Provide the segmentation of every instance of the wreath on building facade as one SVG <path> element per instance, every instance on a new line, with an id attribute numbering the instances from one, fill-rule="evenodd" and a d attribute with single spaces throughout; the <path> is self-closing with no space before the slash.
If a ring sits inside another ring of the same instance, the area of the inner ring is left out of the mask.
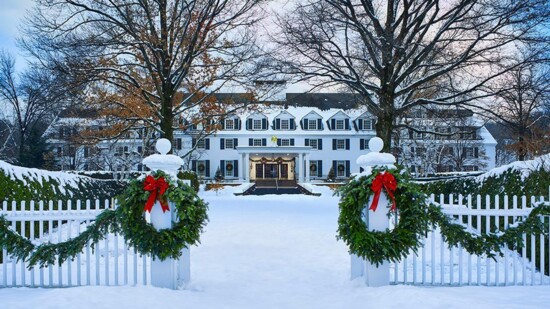
<path id="1" fill-rule="evenodd" d="M 443 213 L 439 205 L 430 202 L 427 195 L 421 191 L 419 186 L 413 182 L 408 172 L 401 168 L 388 169 L 375 167 L 369 175 L 352 178 L 348 184 L 340 188 L 337 192 L 341 197 L 339 204 L 340 214 L 338 220 L 338 233 L 337 238 L 344 241 L 349 248 L 349 252 L 378 265 L 386 261 L 398 262 L 412 252 L 417 253 L 422 244 L 421 239 L 437 226 L 449 247 L 461 246 L 470 254 L 483 255 L 494 259 L 497 255 L 503 256 L 502 249 L 506 247 L 512 250 L 525 246 L 522 240 L 522 234 L 548 234 L 548 229 L 538 217 L 550 214 L 550 203 L 542 203 L 535 206 L 529 215 L 516 225 L 505 230 L 492 233 L 479 235 L 468 232 L 464 226 L 450 217 Z M 397 221 L 393 229 L 384 231 L 370 231 L 365 221 L 365 213 L 367 206 L 372 211 L 384 211 L 386 205 L 378 205 L 374 202 L 369 205 L 370 198 L 376 199 L 381 194 L 387 194 L 392 205 L 389 212 Z"/>
<path id="2" fill-rule="evenodd" d="M 21 260 L 26 261 L 29 269 L 37 265 L 41 267 L 52 265 L 57 261 L 59 265 L 81 253 L 89 242 L 94 249 L 94 244 L 105 238 L 108 233 L 121 233 L 127 242 L 142 254 L 150 254 L 155 258 L 163 260 L 167 258 L 178 258 L 183 248 L 200 242 L 200 236 L 207 221 L 207 203 L 200 199 L 192 187 L 185 184 L 180 180 L 175 181 L 159 170 L 144 179 L 131 181 L 126 191 L 118 197 L 119 207 L 115 210 L 107 209 L 100 213 L 92 223 L 78 236 L 61 243 L 52 243 L 48 242 L 36 245 L 10 228 L 10 224 L 4 217 L 0 215 L 0 247 L 4 247 L 8 253 L 17 261 Z M 158 231 L 149 223 L 145 222 L 144 211 L 150 211 L 157 200 L 164 211 L 169 211 L 171 206 L 175 207 L 176 218 L 172 228 Z"/>
<path id="3" fill-rule="evenodd" d="M 345 166 L 343 165 L 338 165 L 337 170 L 341 172 L 345 170 Z"/>
<path id="4" fill-rule="evenodd" d="M 310 171 L 313 172 L 317 171 L 317 166 L 315 164 L 311 164 L 310 167 Z"/>
<path id="5" fill-rule="evenodd" d="M 233 169 L 233 165 L 230 163 L 229 162 L 226 166 L 226 170 L 228 171 L 232 171 Z"/>
<path id="6" fill-rule="evenodd" d="M 199 170 L 197 171 L 203 172 L 205 169 L 205 165 L 201 163 L 200 163 L 197 168 Z"/>

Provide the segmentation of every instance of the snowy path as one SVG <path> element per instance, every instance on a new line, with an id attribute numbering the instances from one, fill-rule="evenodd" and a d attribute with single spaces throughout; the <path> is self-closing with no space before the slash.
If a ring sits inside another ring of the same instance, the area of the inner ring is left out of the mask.
<path id="1" fill-rule="evenodd" d="M 367 288 L 360 281 L 349 282 L 349 258 L 345 245 L 335 239 L 337 211 L 337 199 L 332 197 L 284 196 L 241 197 L 207 195 L 206 199 L 210 202 L 210 220 L 200 246 L 192 249 L 192 284 L 184 291 L 175 291 L 145 287 L 87 287 L 64 289 L 0 289 L 0 308 L 224 308 L 498 308 L 546 308 L 550 300 L 550 287 L 483 287 L 437 288 L 402 286 L 392 286 L 380 288 Z"/>

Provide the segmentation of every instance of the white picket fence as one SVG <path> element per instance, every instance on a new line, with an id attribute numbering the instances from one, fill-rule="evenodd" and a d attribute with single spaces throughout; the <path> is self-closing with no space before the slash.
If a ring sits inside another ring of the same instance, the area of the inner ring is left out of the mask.
<path id="1" fill-rule="evenodd" d="M 390 272 L 392 284 L 443 285 L 550 285 L 549 270 L 544 268 L 546 261 L 550 261 L 550 238 L 542 235 L 523 235 L 523 241 L 529 245 L 518 252 L 506 249 L 504 257 L 498 257 L 496 261 L 487 257 L 470 255 L 462 248 L 448 248 L 437 230 L 432 232 L 423 240 L 424 245 L 416 254 L 412 254 L 400 263 L 391 265 Z M 28 286 L 33 287 L 64 287 L 88 285 L 146 285 L 150 283 L 151 275 L 150 271 L 151 257 L 137 254 L 132 248 L 128 247 L 120 236 L 110 233 L 107 238 L 95 244 L 94 251 L 89 243 L 81 254 L 77 255 L 74 260 L 42 268 L 35 267 L 29 271 L 24 261 L 15 261 L 2 249 L 3 261 L 0 265 L 0 287 Z M 103 210 L 112 207 L 112 201 L 39 202 L 3 203 L 0 215 L 5 215 L 12 229 L 27 237 L 36 244 L 48 241 L 54 243 L 67 240 L 79 234 Z M 529 203 L 525 197 L 451 196 L 430 197 L 442 206 L 445 213 L 451 215 L 473 232 L 484 233 L 499 225 L 505 228 L 529 214 L 535 202 L 545 202 L 544 197 L 530 199 Z M 550 217 L 540 217 L 548 226 L 550 222 Z"/>
<path id="2" fill-rule="evenodd" d="M 3 261 L 0 265 L 0 287 L 28 286 L 33 287 L 65 287 L 89 285 L 147 285 L 151 279 L 150 268 L 151 258 L 137 253 L 125 244 L 123 238 L 115 234 L 109 234 L 104 240 L 94 244 L 95 248 L 91 249 L 91 242 L 86 246 L 82 253 L 77 255 L 73 261 L 69 260 L 60 265 L 56 264 L 43 268 L 35 267 L 28 271 L 25 261 L 16 261 L 9 256 L 3 247 L 2 252 Z M 65 241 L 77 235 L 86 229 L 87 225 L 102 211 L 112 207 L 112 201 L 89 200 L 84 202 L 60 201 L 39 202 L 3 203 L 0 215 L 5 215 L 7 220 L 11 222 L 11 228 L 37 244 L 47 241 L 54 243 Z"/>
<path id="3" fill-rule="evenodd" d="M 449 249 L 438 230 L 430 232 L 423 240 L 423 246 L 416 254 L 412 253 L 405 259 L 399 263 L 393 263 L 390 267 L 390 278 L 392 284 L 438 285 L 448 285 L 452 286 L 471 285 L 505 286 L 510 285 L 550 285 L 550 272 L 545 266 L 546 261 L 550 261 L 550 237 L 542 235 L 523 235 L 523 242 L 527 245 L 518 252 L 503 247 L 504 256 L 494 259 L 481 256 L 470 255 L 462 247 L 454 247 Z M 494 231 L 493 227 L 500 226 L 501 231 L 529 214 L 536 203 L 545 201 L 544 197 L 537 198 L 533 197 L 528 201 L 525 196 L 465 196 L 452 194 L 447 196 L 431 196 L 431 200 L 440 204 L 446 214 L 453 216 L 457 221 L 462 223 L 468 230 L 479 234 Z M 549 227 L 550 217 L 541 215 L 541 220 Z"/>

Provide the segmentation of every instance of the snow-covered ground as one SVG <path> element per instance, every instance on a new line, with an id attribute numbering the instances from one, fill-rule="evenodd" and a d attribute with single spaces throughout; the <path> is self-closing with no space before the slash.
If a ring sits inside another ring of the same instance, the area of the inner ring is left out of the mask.
<path id="1" fill-rule="evenodd" d="M 200 246 L 192 248 L 192 283 L 184 290 L 175 291 L 150 287 L 87 287 L 52 289 L 13 288 L 0 289 L 0 308 L 194 308 L 471 308 L 547 308 L 550 301 L 550 286 L 480 287 L 424 287 L 400 285 L 377 288 L 366 287 L 360 280 L 349 281 L 349 257 L 346 246 L 335 238 L 337 226 L 337 197 L 332 197 L 329 188 L 320 188 L 324 195 L 320 197 L 297 195 L 275 196 L 253 196 L 239 197 L 229 194 L 233 189 L 218 193 L 210 192 L 203 193 L 203 197 L 210 203 L 210 220 Z"/>

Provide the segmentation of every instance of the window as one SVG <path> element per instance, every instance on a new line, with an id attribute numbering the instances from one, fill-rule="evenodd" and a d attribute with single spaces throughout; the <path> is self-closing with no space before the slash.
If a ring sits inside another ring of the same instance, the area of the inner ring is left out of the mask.
<path id="1" fill-rule="evenodd" d="M 318 149 L 318 140 L 316 139 L 310 139 L 309 142 L 309 146 L 313 147 L 311 148 L 314 149 Z"/>
<path id="2" fill-rule="evenodd" d="M 262 120 L 260 119 L 254 119 L 253 122 L 253 130 L 262 130 Z"/>
<path id="3" fill-rule="evenodd" d="M 340 139 L 336 140 L 336 149 L 339 150 L 345 150 L 346 148 L 346 146 L 345 139 Z"/>
<path id="4" fill-rule="evenodd" d="M 309 119 L 308 122 L 308 129 L 311 130 L 318 130 L 317 125 L 317 120 L 315 119 Z"/>
<path id="5" fill-rule="evenodd" d="M 124 147 L 120 146 L 119 145 L 116 149 L 116 153 L 119 155 L 123 155 L 124 151 Z"/>
<path id="6" fill-rule="evenodd" d="M 363 123 L 363 130 L 374 130 L 375 128 L 374 129 L 375 124 L 375 120 L 371 119 L 362 119 Z"/>
<path id="7" fill-rule="evenodd" d="M 478 167 L 476 166 L 469 165 L 465 165 L 464 167 L 464 171 L 478 171 Z"/>
<path id="8" fill-rule="evenodd" d="M 196 172 L 198 176 L 200 176 L 204 177 L 206 174 L 206 162 L 203 160 L 198 160 L 196 164 L 197 169 Z"/>
<path id="9" fill-rule="evenodd" d="M 310 162 L 310 176 L 314 176 L 314 177 L 321 173 L 319 173 L 319 165 L 317 160 L 313 160 L 311 161 Z"/>
<path id="10" fill-rule="evenodd" d="M 345 126 L 344 128 L 344 120 L 342 119 L 337 119 L 336 121 L 336 125 L 335 130 L 344 130 Z"/>
<path id="11" fill-rule="evenodd" d="M 90 155 L 90 148 L 86 146 L 85 146 L 83 150 L 84 154 L 83 153 L 84 158 L 88 158 Z"/>
<path id="12" fill-rule="evenodd" d="M 262 146 L 262 139 L 253 139 L 253 146 Z"/>
<path id="13" fill-rule="evenodd" d="M 477 147 L 467 147 L 464 149 L 465 157 L 469 159 L 475 158 L 478 158 L 478 152 Z"/>
<path id="14" fill-rule="evenodd" d="M 337 161 L 337 177 L 346 177 L 346 162 L 344 161 Z"/>
<path id="15" fill-rule="evenodd" d="M 225 139 L 225 149 L 234 149 L 234 140 L 232 139 Z"/>
<path id="16" fill-rule="evenodd" d="M 234 170 L 233 161 L 226 161 L 225 164 L 225 168 L 224 175 L 227 177 L 233 177 L 234 173 Z"/>
<path id="17" fill-rule="evenodd" d="M 280 121 L 280 126 L 281 130 L 289 130 L 290 128 L 290 121 L 288 119 L 284 119 Z"/>
<path id="18" fill-rule="evenodd" d="M 205 140 L 203 139 L 201 139 L 197 141 L 197 147 L 195 148 L 200 149 L 205 149 Z"/>
<path id="19" fill-rule="evenodd" d="M 290 139 L 281 139 L 281 146 L 290 146 Z"/>
<path id="20" fill-rule="evenodd" d="M 225 130 L 234 130 L 235 128 L 235 123 L 234 119 L 226 119 L 225 122 Z"/>

